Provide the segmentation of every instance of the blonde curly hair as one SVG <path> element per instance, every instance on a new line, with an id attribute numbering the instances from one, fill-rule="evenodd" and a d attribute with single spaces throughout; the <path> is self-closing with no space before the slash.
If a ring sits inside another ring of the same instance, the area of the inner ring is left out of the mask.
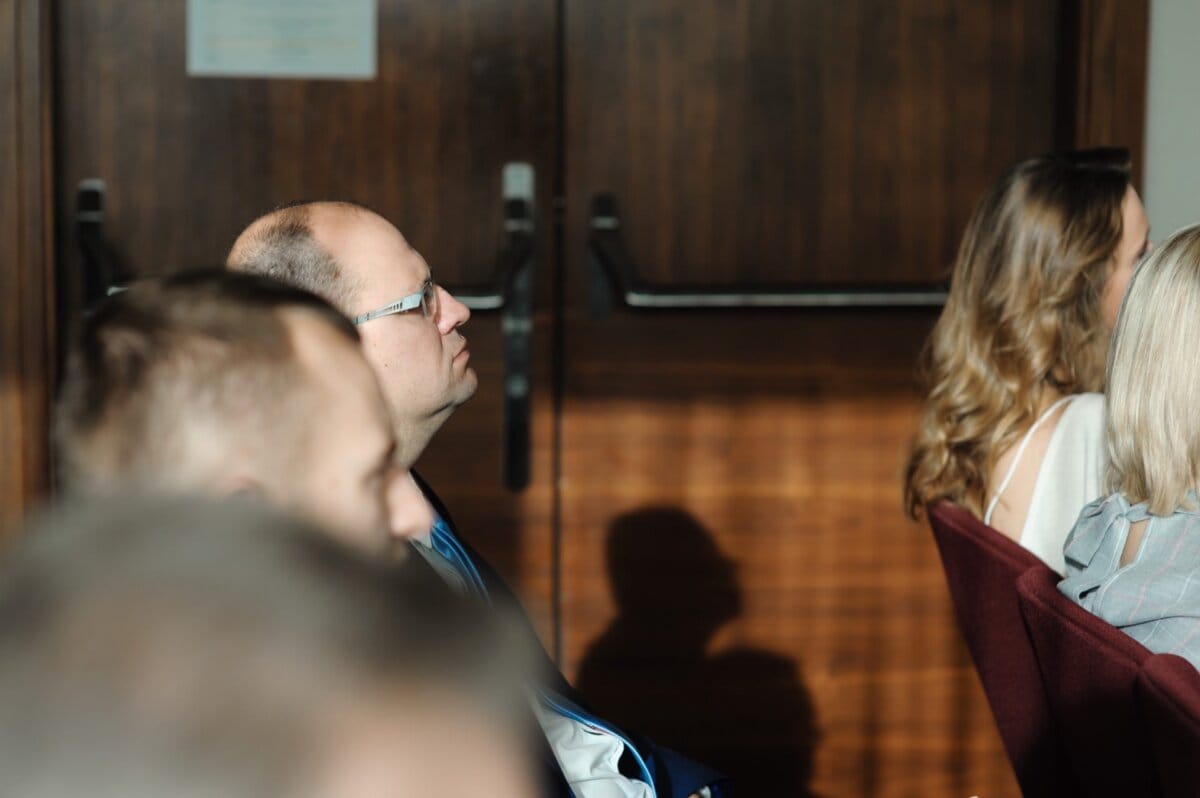
<path id="1" fill-rule="evenodd" d="M 906 511 L 915 519 L 928 503 L 947 498 L 980 516 L 996 461 L 1034 421 L 1052 390 L 1062 395 L 1102 390 L 1109 335 L 1102 321 L 1101 297 L 1114 265 L 1113 257 L 1123 232 L 1122 204 L 1130 182 L 1130 155 L 1125 149 L 1100 149 L 1035 157 L 1009 169 L 975 208 L 957 254 L 948 300 L 926 346 L 920 370 L 928 395 L 912 447 L 905 477 L 904 496 Z"/>

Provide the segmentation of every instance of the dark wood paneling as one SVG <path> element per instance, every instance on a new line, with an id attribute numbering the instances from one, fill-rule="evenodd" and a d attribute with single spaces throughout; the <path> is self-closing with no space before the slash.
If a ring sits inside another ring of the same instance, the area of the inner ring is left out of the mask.
<path id="1" fill-rule="evenodd" d="M 503 239 L 500 175 L 506 161 L 531 161 L 538 172 L 538 195 L 546 209 L 552 196 L 556 128 L 555 7 L 553 0 L 379 0 L 379 76 L 370 82 L 192 78 L 185 76 L 185 0 L 65 0 L 58 27 L 62 165 L 58 185 L 65 262 L 75 259 L 69 219 L 77 180 L 96 175 L 109 184 L 107 237 L 127 271 L 155 273 L 220 261 L 242 225 L 273 204 L 299 198 L 347 197 L 369 204 L 392 221 L 427 258 L 438 280 L 447 285 L 488 282 Z M 502 360 L 499 315 L 478 313 L 465 329 L 481 381 L 478 393 L 442 430 L 417 466 L 450 506 L 461 531 L 526 595 L 531 613 L 551 644 L 552 447 L 548 317 L 537 324 L 533 432 L 533 485 L 517 497 L 501 486 Z M 543 209 L 538 246 L 543 259 L 551 253 L 549 214 Z M 552 271 L 545 259 L 538 265 L 538 297 L 549 297 Z"/>
<path id="2" fill-rule="evenodd" d="M 561 609 L 565 665 L 616 719 L 750 778 L 739 795 L 1017 795 L 993 723 L 958 637 L 930 534 L 900 514 L 900 469 L 918 406 L 910 371 L 932 313 L 618 314 L 592 321 L 568 307 L 564 363 L 550 362 L 555 308 L 538 316 L 532 487 L 517 497 L 499 488 L 500 338 L 498 320 L 478 315 L 467 329 L 481 380 L 480 394 L 451 420 L 419 466 L 451 506 L 464 533 L 521 586 L 543 632 L 554 616 L 554 534 L 561 534 Z M 1119 0 L 1091 0 L 1100 16 L 1065 13 L 1086 0 L 938 0 L 565 2 L 566 260 L 552 263 L 548 224 L 542 224 L 541 297 L 560 270 L 579 280 L 590 194 L 612 189 L 621 201 L 630 242 L 647 279 L 695 283 L 931 281 L 942 277 L 977 194 L 1007 162 L 1062 143 L 1098 143 L 1111 130 L 1141 129 L 1142 107 L 1120 109 L 1112 82 L 1136 83 L 1120 44 Z M 80 177 L 110 180 L 110 234 L 131 266 L 152 272 L 218 258 L 245 218 L 277 200 L 316 194 L 354 195 L 377 206 L 408 234 L 447 283 L 484 275 L 499 243 L 496 188 L 500 163 L 519 158 L 536 163 L 544 208 L 554 186 L 554 2 L 381 0 L 381 73 L 375 84 L 187 79 L 183 75 L 182 0 L 64 1 L 59 39 L 65 115 L 60 213 Z M 561 430 L 557 435 L 549 382 L 556 366 L 566 371 Z M 1076 24 L 1110 43 L 1088 51 L 1063 40 Z M 1070 69 L 1095 63 L 1086 106 Z"/>
<path id="3" fill-rule="evenodd" d="M 49 485 L 49 460 L 47 442 L 49 387 L 52 381 L 53 309 L 50 161 L 49 142 L 50 124 L 47 3 L 36 0 L 16 0 L 0 5 L 0 525 L 20 518 L 30 503 L 44 495 Z"/>
<path id="4" fill-rule="evenodd" d="M 550 0 L 379 0 L 378 78 L 368 81 L 189 78 L 185 72 L 185 0 L 64 0 L 57 35 L 63 124 L 59 186 L 60 210 L 68 211 L 79 179 L 101 177 L 109 182 L 109 238 L 127 267 L 136 273 L 152 273 L 220 262 L 237 232 L 255 215 L 280 202 L 303 198 L 352 198 L 370 205 L 392 220 L 428 258 L 436 276 L 447 285 L 487 282 L 502 240 L 501 167 L 508 161 L 532 161 L 541 175 L 540 196 L 551 197 L 554 129 L 554 3 Z"/>
<path id="5" fill-rule="evenodd" d="M 628 239 L 640 273 L 649 281 L 664 283 L 855 285 L 878 283 L 932 283 L 944 278 L 969 212 L 983 190 L 1008 163 L 1055 146 L 1060 5 L 1042 0 L 754 0 L 685 0 L 588 2 L 569 0 L 566 4 L 567 114 L 572 246 L 580 246 L 588 198 L 595 192 L 612 190 L 621 204 Z"/>
<path id="6" fill-rule="evenodd" d="M 563 416 L 563 623 L 565 666 L 601 712 L 728 770 L 739 779 L 738 796 L 1014 796 L 1018 795 L 988 708 L 958 634 L 935 548 L 927 528 L 904 519 L 899 498 L 903 460 L 919 407 L 911 367 L 936 314 L 926 311 L 795 314 L 626 316 L 573 325 L 568 342 L 573 358 Z"/>
<path id="7" fill-rule="evenodd" d="M 524 605 L 551 653 L 556 645 L 554 621 L 554 458 L 555 430 L 549 353 L 552 347 L 551 318 L 548 314 L 538 314 L 534 324 L 531 426 L 531 480 L 528 488 L 516 495 L 502 486 L 503 340 L 494 318 L 470 322 L 465 328 L 480 386 L 474 398 L 455 412 L 417 464 L 418 471 L 436 489 L 452 513 L 462 533 L 522 595 Z"/>
<path id="8" fill-rule="evenodd" d="M 669 285 L 927 283 L 946 276 L 970 209 L 1002 170 L 1018 159 L 1063 146 L 1141 142 L 1120 137 L 1140 127 L 1144 109 L 1132 86 L 1145 75 L 1136 62 L 1144 27 L 1128 29 L 1140 44 L 1120 44 L 1120 0 L 944 0 L 567 2 L 566 35 L 567 256 L 566 379 L 562 425 L 562 622 L 565 663 L 603 712 L 741 776 L 739 795 L 1018 795 L 1018 789 L 955 624 L 938 559 L 927 529 L 904 519 L 899 498 L 902 466 L 921 402 L 912 374 L 935 311 L 616 312 L 597 320 L 581 310 L 588 200 L 598 190 L 617 194 L 626 238 L 643 279 Z"/>
<path id="9" fill-rule="evenodd" d="M 1149 0 L 1077 0 L 1074 24 L 1078 31 L 1079 45 L 1075 82 L 1078 88 L 1075 141 L 1080 147 L 1114 145 L 1129 146 L 1133 154 L 1135 179 L 1140 182 L 1144 140 L 1149 28 Z"/>

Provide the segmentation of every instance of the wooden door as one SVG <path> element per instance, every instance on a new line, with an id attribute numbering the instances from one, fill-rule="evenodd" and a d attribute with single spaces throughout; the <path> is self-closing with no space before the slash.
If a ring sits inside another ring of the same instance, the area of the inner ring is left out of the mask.
<path id="1" fill-rule="evenodd" d="M 587 241 L 612 243 L 643 298 L 668 293 L 676 304 L 720 294 L 791 292 L 793 302 L 895 298 L 926 302 L 943 281 L 971 204 L 1008 162 L 1062 145 L 1141 142 L 1145 0 L 604 0 L 379 0 L 379 77 L 367 82 L 188 78 L 184 70 L 184 0 L 59 0 L 54 44 L 58 115 L 56 176 L 59 258 L 69 289 L 78 285 L 72 204 L 80 179 L 107 181 L 106 237 L 127 276 L 217 263 L 245 221 L 275 203 L 300 197 L 356 197 L 393 219 L 450 287 L 486 282 L 502 242 L 499 170 L 510 161 L 534 164 L 539 211 L 531 485 L 518 495 L 500 486 L 502 339 L 499 318 L 478 313 L 467 329 L 482 383 L 477 397 L 450 421 L 419 466 L 453 509 L 462 530 L 520 589 L 547 639 L 600 711 L 743 778 L 739 795 L 1016 795 L 1016 788 L 955 625 L 929 533 L 901 516 L 900 468 L 918 405 L 912 367 L 937 308 L 624 309 Z M 594 217 L 593 197 L 615 198 Z"/>
<path id="2" fill-rule="evenodd" d="M 53 382 L 55 315 L 53 272 L 51 157 L 50 14 L 46 0 L 16 0 L 0 5 L 0 543 L 15 529 L 30 507 L 45 497 L 50 477 L 48 450 L 50 389 Z"/>
<path id="3" fill-rule="evenodd" d="M 913 367 L 938 308 L 721 309 L 745 292 L 758 303 L 789 292 L 792 304 L 854 302 L 869 290 L 919 303 L 946 276 L 972 204 L 1005 166 L 1025 156 L 1078 143 L 1140 143 L 1140 103 L 1126 104 L 1136 121 L 1094 137 L 1096 113 L 1077 86 L 1112 97 L 1113 69 L 1138 59 L 1111 57 L 1114 15 L 1092 3 L 823 0 L 568 0 L 565 7 L 567 187 L 565 370 L 562 428 L 562 642 L 565 667 L 603 713 L 729 771 L 743 796 L 1017 795 L 1017 789 L 953 618 L 935 548 L 925 526 L 904 519 L 900 497 L 902 468 L 918 409 Z M 1104 138 L 1133 130 L 1132 141 Z"/>
<path id="4" fill-rule="evenodd" d="M 239 230 L 257 215 L 282 202 L 298 199 L 353 199 L 373 207 L 394 223 L 429 262 L 436 279 L 451 289 L 490 283 L 505 237 L 500 173 L 507 162 L 529 162 L 537 172 L 536 196 L 553 197 L 556 126 L 555 21 L 553 0 L 378 0 L 378 75 L 370 81 L 208 78 L 189 77 L 185 70 L 186 0 L 61 0 L 55 45 L 59 105 L 57 196 L 61 264 L 72 316 L 79 310 L 79 248 L 74 221 L 76 190 L 81 180 L 99 178 L 107 184 L 103 237 L 123 278 L 220 264 Z M 533 615 L 547 634 L 551 615 L 552 500 L 549 298 L 551 271 L 543 259 L 538 272 L 534 341 L 531 483 L 521 494 L 510 492 L 501 483 L 502 397 L 501 316 L 479 311 L 466 328 L 481 381 L 477 396 L 448 423 L 418 467 L 452 509 L 462 530 L 498 568 L 522 586 Z M 551 253 L 551 227 L 543 223 L 536 242 L 541 259 Z"/>

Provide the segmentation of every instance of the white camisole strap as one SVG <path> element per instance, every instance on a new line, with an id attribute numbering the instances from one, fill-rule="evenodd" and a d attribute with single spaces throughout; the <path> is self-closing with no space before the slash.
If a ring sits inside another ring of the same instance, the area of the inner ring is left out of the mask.
<path id="1" fill-rule="evenodd" d="M 984 523 L 990 525 L 992 516 L 1000 498 L 1009 485 L 1014 475 L 1026 448 L 1032 437 L 1045 420 L 1051 416 L 1057 408 L 1074 398 L 1074 395 L 1068 395 L 1054 402 L 1031 426 L 1022 439 L 1018 447 L 1014 458 L 1003 480 L 988 505 L 983 519 Z"/>

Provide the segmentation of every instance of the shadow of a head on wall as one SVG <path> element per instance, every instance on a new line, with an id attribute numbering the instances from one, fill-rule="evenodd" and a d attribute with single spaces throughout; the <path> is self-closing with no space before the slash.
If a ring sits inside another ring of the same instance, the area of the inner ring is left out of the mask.
<path id="1" fill-rule="evenodd" d="M 619 615 L 591 645 L 582 664 L 577 687 L 602 716 L 725 772 L 732 780 L 737 798 L 809 796 L 816 737 L 813 706 L 792 659 L 768 651 L 745 647 L 730 647 L 709 653 L 710 643 L 721 627 L 741 615 L 742 603 L 736 564 L 719 550 L 709 532 L 692 516 L 679 508 L 645 508 L 621 516 L 611 525 L 607 542 L 607 569 Z"/>

